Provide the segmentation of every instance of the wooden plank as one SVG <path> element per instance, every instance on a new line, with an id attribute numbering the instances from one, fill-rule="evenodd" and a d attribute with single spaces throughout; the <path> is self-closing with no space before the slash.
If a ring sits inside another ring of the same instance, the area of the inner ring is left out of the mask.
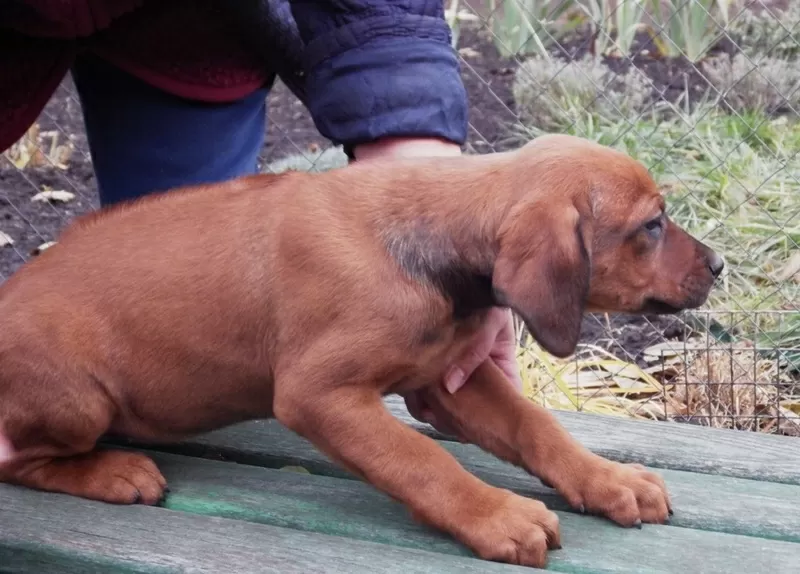
<path id="1" fill-rule="evenodd" d="M 800 541 L 800 486 L 756 481 L 729 477 L 656 469 L 667 481 L 676 511 L 671 523 L 675 526 L 790 541 Z M 276 421 L 260 421 L 252 424 L 234 426 L 180 445 L 162 446 L 162 450 L 187 453 L 219 460 L 229 460 L 253 465 L 277 468 L 288 465 L 302 466 L 315 474 L 353 479 L 352 475 L 331 462 L 308 442 L 280 426 Z M 453 442 L 442 442 L 443 446 L 457 458 L 465 468 L 486 482 L 541 500 L 554 510 L 571 511 L 565 501 L 552 490 L 520 469 L 498 460 L 474 446 Z"/>
<path id="2" fill-rule="evenodd" d="M 142 506 L 121 506 L 91 502 L 72 497 L 0 485 L 0 569 L 4 572 L 39 574 L 76 574 L 106 572 L 187 573 L 257 572 L 284 574 L 317 572 L 344 573 L 472 573 L 523 574 L 532 570 L 463 557 L 385 545 L 243 521 Z"/>
<path id="3" fill-rule="evenodd" d="M 155 457 L 172 487 L 165 505 L 170 509 L 231 520 L 226 530 L 216 533 L 241 545 L 240 530 L 249 531 L 242 524 L 253 523 L 336 536 L 346 545 L 353 538 L 388 544 L 371 547 L 371 552 L 383 553 L 389 544 L 420 551 L 434 551 L 440 565 L 448 555 L 455 560 L 468 560 L 469 552 L 451 539 L 413 522 L 401 505 L 361 482 L 162 454 Z M 560 512 L 564 549 L 550 553 L 549 570 L 592 574 L 648 572 L 653 574 L 683 572 L 792 572 L 800 557 L 800 544 L 665 526 L 646 525 L 642 530 L 620 528 L 602 519 Z M 174 520 L 153 522 L 150 515 L 131 517 L 122 511 L 114 520 L 125 519 L 124 531 L 152 530 L 156 537 L 172 532 L 172 537 L 183 536 Z M 50 494 L 46 500 L 37 501 L 39 521 L 43 519 L 41 508 L 46 505 L 48 520 L 53 513 L 60 515 L 63 502 Z M 104 527 L 93 533 L 104 535 L 113 528 L 103 508 L 95 508 Z M 318 542 L 297 543 L 287 534 L 291 548 L 298 550 Z M 490 563 L 472 559 L 474 567 L 490 573 Z M 407 572 L 407 563 L 398 561 L 392 571 Z M 453 565 L 444 570 L 430 562 L 429 571 L 454 571 Z M 333 557 L 348 557 L 351 549 L 346 547 Z M 83 525 L 83 521 L 70 512 L 70 523 Z M 307 571 L 319 571 L 320 560 L 315 568 L 306 562 Z M 261 543 L 265 546 L 275 544 L 270 537 Z M 244 552 L 236 549 L 237 556 L 251 550 L 249 544 Z M 186 535 L 192 537 L 196 534 L 191 529 Z M 197 548 L 193 541 L 187 550 Z M 349 571 L 338 565 L 336 571 Z M 0 505 L 5 506 L 0 490 Z M 228 556 L 220 556 L 217 565 Z M 225 548 L 217 541 L 216 548 Z"/>
<path id="4" fill-rule="evenodd" d="M 798 438 L 750 432 L 710 428 L 678 423 L 632 420 L 609 416 L 559 411 L 552 411 L 571 434 L 589 449 L 612 460 L 624 462 L 637 462 L 653 468 L 680 470 L 800 485 L 800 442 Z M 433 438 L 448 439 L 428 425 L 417 421 L 410 416 L 403 402 L 398 396 L 386 397 L 386 405 L 396 417 Z"/>

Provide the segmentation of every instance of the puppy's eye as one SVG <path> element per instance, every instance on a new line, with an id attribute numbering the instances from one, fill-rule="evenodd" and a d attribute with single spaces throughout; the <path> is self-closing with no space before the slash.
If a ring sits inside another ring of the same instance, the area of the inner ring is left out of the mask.
<path id="1" fill-rule="evenodd" d="M 644 227 L 645 231 L 653 238 L 659 238 L 663 230 L 663 219 L 660 215 L 659 217 L 652 220 L 646 223 Z"/>

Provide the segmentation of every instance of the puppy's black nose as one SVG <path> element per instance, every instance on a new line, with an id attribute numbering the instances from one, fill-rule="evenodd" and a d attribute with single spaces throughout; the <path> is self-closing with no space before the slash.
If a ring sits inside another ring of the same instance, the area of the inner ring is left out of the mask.
<path id="1" fill-rule="evenodd" d="M 708 254 L 707 260 L 709 269 L 712 274 L 715 278 L 719 276 L 724 268 L 724 262 L 722 258 L 713 251 Z"/>

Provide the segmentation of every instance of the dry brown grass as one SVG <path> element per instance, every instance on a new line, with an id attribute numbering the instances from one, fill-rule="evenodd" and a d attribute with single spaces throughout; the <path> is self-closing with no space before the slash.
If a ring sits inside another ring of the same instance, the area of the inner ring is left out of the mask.
<path id="1" fill-rule="evenodd" d="M 70 158 L 74 150 L 74 145 L 68 140 L 64 142 L 60 141 L 61 135 L 59 131 L 41 131 L 39 124 L 35 122 L 22 137 L 7 150 L 2 155 L 18 169 L 52 166 L 63 170 L 67 169 Z"/>
<path id="2" fill-rule="evenodd" d="M 621 360 L 598 347 L 584 344 L 574 356 L 564 360 L 556 359 L 546 353 L 529 337 L 517 350 L 525 395 L 538 404 L 557 410 L 579 411 L 638 419 L 682 421 L 706 426 L 800 436 L 800 380 L 792 379 L 774 358 L 763 356 L 750 344 L 720 345 L 696 338 L 681 342 L 667 342 L 656 345 L 644 352 L 651 365 L 644 367 Z"/>
<path id="3" fill-rule="evenodd" d="M 707 346 L 705 342 L 697 341 L 697 349 L 675 355 L 671 363 L 662 370 L 661 378 L 670 381 L 669 388 L 674 404 L 681 405 L 678 410 L 667 408 L 668 417 L 716 427 L 765 432 L 778 432 L 800 437 L 800 396 L 796 395 L 800 383 L 789 376 L 774 358 L 762 355 L 751 345 L 744 344 Z"/>

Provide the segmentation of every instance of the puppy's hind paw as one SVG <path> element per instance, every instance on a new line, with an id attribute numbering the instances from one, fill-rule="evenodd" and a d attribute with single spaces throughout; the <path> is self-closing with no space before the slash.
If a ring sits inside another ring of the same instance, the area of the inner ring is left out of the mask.
<path id="1" fill-rule="evenodd" d="M 34 471 L 18 476 L 14 482 L 36 489 L 52 492 L 58 492 L 109 503 L 157 505 L 163 498 L 167 485 L 166 480 L 151 459 L 140 453 L 117 450 L 97 450 L 86 454 L 72 457 L 52 459 L 45 464 L 36 466 Z"/>

